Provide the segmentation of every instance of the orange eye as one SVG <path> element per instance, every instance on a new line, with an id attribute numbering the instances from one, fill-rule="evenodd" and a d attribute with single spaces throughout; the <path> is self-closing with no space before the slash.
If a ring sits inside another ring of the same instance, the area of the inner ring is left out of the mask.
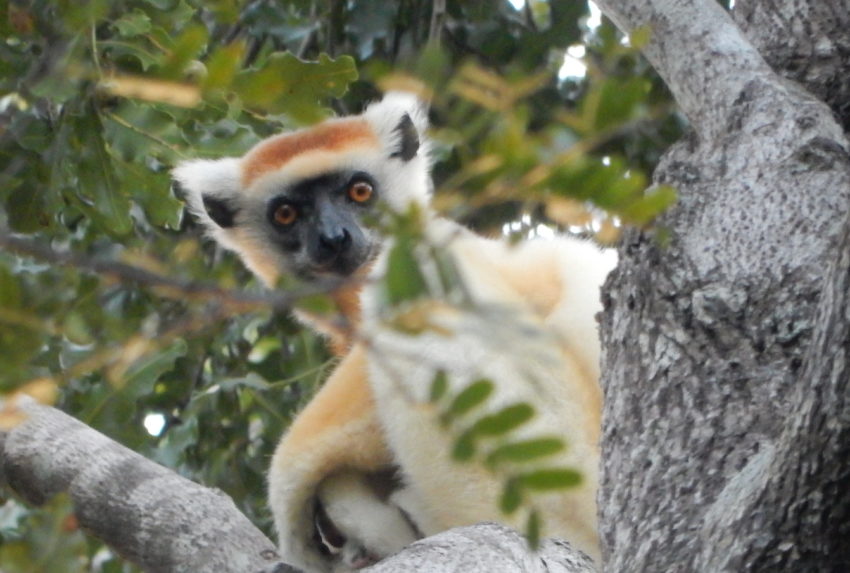
<path id="1" fill-rule="evenodd" d="M 276 208 L 273 214 L 273 218 L 276 223 L 283 226 L 291 225 L 297 219 L 298 213 L 294 206 L 284 203 Z"/>
<path id="2" fill-rule="evenodd" d="M 351 185 L 348 190 L 348 195 L 350 199 L 358 203 L 363 203 L 369 200 L 373 193 L 373 189 L 372 185 L 364 181 L 358 181 Z"/>

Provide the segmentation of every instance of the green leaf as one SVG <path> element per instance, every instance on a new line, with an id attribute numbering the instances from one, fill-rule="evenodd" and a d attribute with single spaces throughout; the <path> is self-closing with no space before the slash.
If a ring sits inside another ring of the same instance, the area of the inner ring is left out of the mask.
<path id="1" fill-rule="evenodd" d="M 414 240 L 408 236 L 402 236 L 397 238 L 388 255 L 387 271 L 384 281 L 384 286 L 388 303 L 392 306 L 418 299 L 428 293 L 427 282 L 414 255 Z"/>
<path id="2" fill-rule="evenodd" d="M 580 473 L 574 470 L 565 468 L 555 468 L 553 469 L 543 469 L 519 476 L 518 481 L 522 487 L 535 490 L 544 491 L 559 489 L 563 489 L 578 486 L 582 481 L 582 477 Z"/>
<path id="3" fill-rule="evenodd" d="M 129 389 L 132 396 L 138 397 L 150 394 L 153 390 L 154 385 L 162 375 L 172 370 L 177 359 L 186 355 L 188 346 L 183 339 L 177 339 L 168 347 L 158 352 L 151 353 L 133 363 L 124 376 L 125 387 Z"/>
<path id="4" fill-rule="evenodd" d="M 504 514 L 509 515 L 518 509 L 522 502 L 522 491 L 519 482 L 514 478 L 510 478 L 505 482 L 499 504 L 500 509 Z"/>
<path id="5" fill-rule="evenodd" d="M 475 444 L 474 435 L 470 432 L 464 432 L 458 437 L 453 446 L 451 454 L 453 459 L 460 461 L 469 461 L 475 454 Z"/>
<path id="6" fill-rule="evenodd" d="M 494 385 L 490 380 L 482 379 L 472 383 L 461 391 L 452 401 L 444 415 L 449 419 L 457 418 L 468 412 L 475 407 L 483 403 L 492 393 L 494 389 Z"/>
<path id="7" fill-rule="evenodd" d="M 176 40 L 168 56 L 163 63 L 160 75 L 167 79 L 182 79 L 190 62 L 198 57 L 208 41 L 208 32 L 205 26 L 198 23 L 194 23 L 187 26 L 183 32 Z"/>
<path id="8" fill-rule="evenodd" d="M 72 193 L 83 199 L 76 205 L 91 216 L 101 230 L 116 237 L 128 234 L 132 227 L 130 215 L 130 203 L 127 197 L 120 192 L 114 171 L 114 167 L 105 157 L 106 153 L 103 148 L 95 149 L 96 157 L 80 161 L 78 175 L 80 187 Z"/>
<path id="9" fill-rule="evenodd" d="M 623 217 L 630 222 L 642 225 L 647 224 L 664 211 L 675 203 L 677 198 L 676 189 L 668 185 L 660 185 L 647 190 L 645 195 L 624 209 L 622 213 Z"/>
<path id="10" fill-rule="evenodd" d="M 320 55 L 318 62 L 305 62 L 288 52 L 271 54 L 262 67 L 241 72 L 236 77 L 234 84 L 235 91 L 248 106 L 261 108 L 273 113 L 286 113 L 301 122 L 309 123 L 317 121 L 326 116 L 325 111 L 316 104 L 326 97 L 341 97 L 347 90 L 349 84 L 358 78 L 355 62 L 350 56 L 341 56 L 335 60 L 324 54 Z"/>
<path id="11" fill-rule="evenodd" d="M 21 277 L 17 276 L 4 264 L 0 263 L 0 318 L 12 317 L 22 322 L 0 320 L 0 370 L 3 374 L 0 378 L 0 394 L 18 386 L 22 380 L 15 375 L 15 370 L 21 366 L 26 366 L 31 357 L 37 353 L 43 344 L 43 334 L 37 329 L 42 320 L 30 309 L 29 297 L 25 296 L 26 285 Z"/>
<path id="12" fill-rule="evenodd" d="M 33 233 L 49 226 L 51 221 L 47 214 L 43 191 L 40 187 L 36 188 L 21 186 L 12 191 L 4 203 L 4 207 L 8 218 L 9 227 L 14 231 L 24 233 Z"/>
<path id="13" fill-rule="evenodd" d="M 133 42 L 117 40 L 104 40 L 97 43 L 101 49 L 103 49 L 112 60 L 119 60 L 123 57 L 134 58 L 138 61 L 143 71 L 148 71 L 151 67 L 160 63 L 164 57 L 164 53 L 145 43 L 137 41 Z"/>
<path id="14" fill-rule="evenodd" d="M 525 535 L 532 550 L 536 550 L 539 546 L 541 537 L 541 519 L 539 514 L 536 509 L 532 509 L 529 514 L 525 530 Z"/>
<path id="15" fill-rule="evenodd" d="M 436 248 L 432 248 L 431 253 L 432 260 L 436 263 L 437 271 L 443 291 L 447 293 L 460 292 L 464 294 L 464 300 L 468 300 L 468 298 L 463 281 L 462 275 L 458 269 L 456 262 L 448 250 Z"/>
<path id="16" fill-rule="evenodd" d="M 105 117 L 104 125 L 105 135 L 112 155 L 129 162 L 142 163 L 151 156 L 161 158 L 163 162 L 171 163 L 177 156 L 176 147 L 185 143 L 185 135 L 179 127 L 177 116 L 165 106 L 154 106 L 140 101 L 126 100 L 111 113 Z"/>
<path id="17" fill-rule="evenodd" d="M 116 166 L 123 167 L 121 180 L 122 186 L 128 194 L 132 194 L 133 199 L 142 207 L 150 223 L 161 228 L 174 229 L 179 228 L 183 210 L 183 203 L 174 196 L 171 185 L 171 178 L 167 172 L 155 173 L 144 167 L 132 163 L 123 164 L 116 161 Z"/>
<path id="18" fill-rule="evenodd" d="M 5 264 L 0 263 L 0 307 L 4 308 L 17 310 L 21 305 L 22 300 L 21 293 L 21 289 L 19 281 L 12 273 Z"/>
<path id="19" fill-rule="evenodd" d="M 596 194 L 594 198 L 600 205 L 609 205 L 615 209 L 624 205 L 628 205 L 635 197 L 639 197 L 646 187 L 646 177 L 641 173 L 627 173 L 623 167 L 623 172 L 614 179 Z"/>
<path id="20" fill-rule="evenodd" d="M 82 30 L 86 29 L 107 16 L 109 9 L 109 0 L 92 0 L 85 2 L 70 2 L 61 4 L 62 8 L 59 14 L 68 30 Z"/>
<path id="21" fill-rule="evenodd" d="M 238 19 L 240 15 L 240 11 L 243 3 L 232 0 L 207 0 L 203 5 L 212 12 L 217 21 L 223 24 L 230 24 Z"/>
<path id="22" fill-rule="evenodd" d="M 652 36 L 652 28 L 648 25 L 642 25 L 632 30 L 629 34 L 629 42 L 632 47 L 639 50 L 644 48 L 649 42 Z"/>
<path id="23" fill-rule="evenodd" d="M 647 79 L 640 77 L 633 77 L 625 80 L 614 78 L 606 80 L 601 87 L 600 98 L 596 110 L 594 128 L 598 130 L 615 127 L 624 122 L 633 118 L 639 105 L 646 101 L 651 85 Z"/>
<path id="24" fill-rule="evenodd" d="M 145 13 L 137 8 L 132 11 L 123 15 L 111 24 L 117 29 L 120 36 L 127 38 L 145 34 L 151 30 L 152 26 L 150 17 Z"/>
<path id="25" fill-rule="evenodd" d="M 495 465 L 505 462 L 526 462 L 556 454 L 564 449 L 564 444 L 561 438 L 542 438 L 532 439 L 506 444 L 495 448 L 488 456 L 486 461 L 488 464 Z"/>
<path id="26" fill-rule="evenodd" d="M 474 434 L 479 435 L 494 436 L 504 434 L 520 426 L 530 420 L 535 414 L 533 407 L 526 403 L 522 403 L 503 408 L 498 412 L 483 417 L 474 424 L 470 430 Z"/>
<path id="27" fill-rule="evenodd" d="M 233 43 L 220 47 L 213 52 L 206 64 L 207 68 L 207 74 L 202 84 L 203 90 L 208 90 L 220 88 L 226 88 L 230 86 L 241 65 L 242 60 L 244 56 L 245 46 L 244 42 L 233 42 Z"/>
<path id="28" fill-rule="evenodd" d="M 78 345 L 88 345 L 95 341 L 92 336 L 91 331 L 86 321 L 85 316 L 78 312 L 70 312 L 66 315 L 62 325 L 62 331 L 64 336 L 70 341 Z"/>
<path id="29" fill-rule="evenodd" d="M 54 133 L 47 121 L 41 120 L 29 114 L 18 113 L 13 116 L 12 124 L 9 128 L 10 134 L 13 134 L 15 141 L 23 148 L 38 153 L 43 153 L 48 149 L 55 134 Z"/>
<path id="30" fill-rule="evenodd" d="M 259 363 L 266 359 L 271 352 L 279 352 L 281 345 L 281 339 L 277 337 L 266 336 L 261 338 L 256 342 L 252 346 L 251 352 L 247 355 L 247 360 L 252 363 Z"/>
<path id="31" fill-rule="evenodd" d="M 451 69 L 451 57 L 449 53 L 436 42 L 430 42 L 421 50 L 416 63 L 416 76 L 430 85 L 434 86 L 444 82 Z"/>
<path id="32" fill-rule="evenodd" d="M 432 381 L 429 396 L 429 401 L 433 403 L 437 402 L 444 397 L 448 389 L 448 380 L 446 372 L 443 370 L 438 370 Z"/>
<path id="33" fill-rule="evenodd" d="M 132 230 L 132 221 L 130 215 L 130 201 L 120 184 L 116 171 L 116 166 L 107 150 L 103 132 L 103 125 L 98 115 L 92 110 L 87 110 L 80 115 L 70 119 L 72 132 L 67 147 L 62 145 L 64 139 L 57 139 L 52 149 L 54 161 L 74 161 L 68 168 L 75 170 L 76 176 L 76 185 L 71 181 L 72 188 L 67 190 L 67 196 L 73 200 L 76 206 L 94 220 L 101 230 L 115 237 L 127 235 Z"/>

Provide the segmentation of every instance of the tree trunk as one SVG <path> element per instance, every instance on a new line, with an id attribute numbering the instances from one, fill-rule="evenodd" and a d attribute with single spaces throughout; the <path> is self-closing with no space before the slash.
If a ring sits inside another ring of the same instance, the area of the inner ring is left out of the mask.
<path id="1" fill-rule="evenodd" d="M 850 569 L 850 416 L 845 353 L 848 348 L 848 207 L 850 172 L 845 134 L 827 104 L 774 71 L 728 14 L 716 2 L 689 0 L 599 1 L 602 10 L 626 32 L 647 24 L 654 33 L 645 53 L 673 92 L 693 131 L 667 153 L 656 171 L 655 181 L 678 187 L 679 202 L 659 223 L 662 233 L 629 231 L 620 249 L 621 264 L 609 281 L 602 327 L 605 401 L 600 506 L 606 571 L 837 571 Z M 846 29 L 816 19 L 832 13 L 815 2 L 750 2 L 742 3 L 760 26 L 754 44 L 764 49 L 788 41 L 789 52 L 771 51 L 770 64 L 798 80 L 813 79 L 812 89 L 840 113 L 847 105 L 831 94 L 844 93 L 850 70 Z M 802 68 L 782 59 L 824 45 L 829 55 Z M 809 22 L 792 38 L 776 39 L 782 28 L 760 29 L 770 23 Z M 824 42 L 806 40 L 807 30 L 824 30 Z"/>

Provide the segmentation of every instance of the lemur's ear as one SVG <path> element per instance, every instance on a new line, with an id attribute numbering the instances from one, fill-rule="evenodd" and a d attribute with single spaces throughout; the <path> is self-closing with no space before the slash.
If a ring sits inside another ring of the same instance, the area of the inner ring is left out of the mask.
<path id="1" fill-rule="evenodd" d="M 409 115 L 405 112 L 395 129 L 400 135 L 399 148 L 390 154 L 390 157 L 399 157 L 406 162 L 415 157 L 420 145 L 419 134 Z"/>
<path id="2" fill-rule="evenodd" d="M 216 160 L 193 160 L 182 162 L 173 170 L 172 174 L 182 193 L 192 214 L 210 231 L 214 233 L 218 229 L 226 229 L 233 226 L 239 209 L 238 201 L 240 193 L 240 172 L 238 160 L 232 157 Z"/>
<path id="3" fill-rule="evenodd" d="M 423 156 L 427 154 L 427 140 L 424 136 L 428 126 L 426 105 L 412 93 L 404 92 L 388 92 L 382 100 L 369 106 L 363 114 L 364 118 L 370 123 L 387 151 L 390 158 L 397 158 L 407 162 L 418 156 Z"/>
<path id="4" fill-rule="evenodd" d="M 208 215 L 213 222 L 223 228 L 229 228 L 233 226 L 235 222 L 235 218 L 238 208 L 229 204 L 227 200 L 208 195 L 202 195 L 202 199 L 203 205 Z"/>

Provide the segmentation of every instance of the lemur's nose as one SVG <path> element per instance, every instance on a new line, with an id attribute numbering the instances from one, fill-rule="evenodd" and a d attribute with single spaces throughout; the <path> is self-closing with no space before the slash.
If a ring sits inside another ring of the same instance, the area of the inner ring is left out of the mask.
<path id="1" fill-rule="evenodd" d="M 338 228 L 322 231 L 319 236 L 319 243 L 320 247 L 325 254 L 330 256 L 339 255 L 349 248 L 352 242 L 350 232 L 343 227 L 336 227 Z"/>

